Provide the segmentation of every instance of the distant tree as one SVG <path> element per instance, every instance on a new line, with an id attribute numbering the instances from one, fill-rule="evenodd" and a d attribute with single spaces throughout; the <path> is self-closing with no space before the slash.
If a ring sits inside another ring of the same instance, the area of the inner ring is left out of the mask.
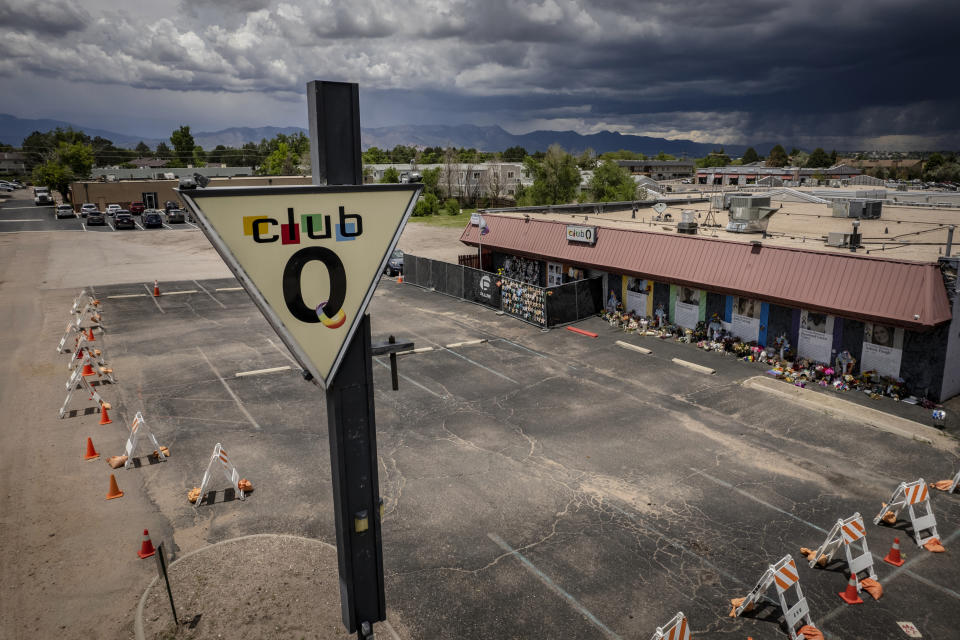
<path id="1" fill-rule="evenodd" d="M 610 159 L 615 160 L 642 160 L 646 159 L 645 154 L 622 149 L 622 150 L 605 152 L 599 156 L 599 160 L 606 160 Z"/>
<path id="2" fill-rule="evenodd" d="M 84 179 L 89 177 L 91 169 L 94 163 L 94 154 L 91 145 L 78 142 L 70 143 L 64 142 L 60 142 L 57 149 L 54 160 L 66 166 L 76 178 Z"/>
<path id="3" fill-rule="evenodd" d="M 165 142 L 161 141 L 157 145 L 155 153 L 155 157 L 166 160 L 170 159 L 172 156 L 172 152 L 168 146 Z"/>
<path id="4" fill-rule="evenodd" d="M 777 143 L 771 150 L 766 159 L 766 166 L 771 167 L 784 167 L 789 163 L 789 159 L 783 146 Z"/>
<path id="5" fill-rule="evenodd" d="M 457 150 L 458 163 L 470 164 L 479 162 L 479 155 L 476 149 L 472 148 L 468 149 L 461 148 Z"/>
<path id="6" fill-rule="evenodd" d="M 400 179 L 399 171 L 394 167 L 391 166 L 385 169 L 382 176 L 380 183 L 399 183 Z"/>
<path id="7" fill-rule="evenodd" d="M 448 198 L 444 203 L 443 208 L 443 212 L 451 216 L 459 214 L 460 206 L 459 201 L 455 198 Z"/>
<path id="8" fill-rule="evenodd" d="M 696 167 L 719 167 L 731 165 L 731 159 L 724 151 L 722 147 L 718 150 L 714 150 L 706 156 L 695 160 Z"/>
<path id="9" fill-rule="evenodd" d="M 376 146 L 370 148 L 362 154 L 362 162 L 365 164 L 382 164 L 390 162 L 390 159 L 387 153 Z"/>
<path id="10" fill-rule="evenodd" d="M 194 145 L 191 161 L 194 167 L 202 167 L 206 166 L 207 156 L 201 145 Z"/>
<path id="11" fill-rule="evenodd" d="M 438 146 L 439 147 L 427 147 L 417 155 L 417 162 L 421 164 L 437 164 L 441 163 L 443 159 L 444 149 Z"/>
<path id="12" fill-rule="evenodd" d="M 281 141 L 276 144 L 276 148 L 271 152 L 259 166 L 258 171 L 261 175 L 271 175 L 275 176 L 284 175 L 295 175 L 295 169 L 300 161 L 299 155 L 294 154 L 287 142 Z"/>
<path id="13" fill-rule="evenodd" d="M 834 148 L 830 154 L 830 159 L 831 165 L 829 166 L 834 166 L 837 164 L 838 156 L 837 152 Z"/>
<path id="14" fill-rule="evenodd" d="M 801 150 L 795 147 L 793 147 L 788 155 L 792 157 L 802 152 L 801 151 Z"/>
<path id="15" fill-rule="evenodd" d="M 661 161 L 671 161 L 677 159 L 673 155 L 660 151 L 655 158 L 656 160 Z"/>
<path id="16" fill-rule="evenodd" d="M 425 193 L 418 201 L 416 204 L 412 215 L 416 217 L 431 216 L 436 215 L 439 211 L 439 200 L 433 193 Z"/>
<path id="17" fill-rule="evenodd" d="M 448 198 L 453 197 L 455 193 L 455 189 L 457 182 L 457 178 L 454 174 L 458 172 L 456 151 L 452 148 L 448 148 L 444 151 L 443 158 L 443 170 L 442 175 L 443 197 Z"/>
<path id="18" fill-rule="evenodd" d="M 421 171 L 422 179 L 425 194 L 433 194 L 434 196 L 438 196 L 438 190 L 441 172 L 441 167 L 436 167 L 431 169 L 426 169 Z"/>
<path id="19" fill-rule="evenodd" d="M 145 142 L 141 141 L 136 145 L 135 150 L 138 154 L 138 158 L 144 158 L 152 152 L 150 148 Z"/>
<path id="20" fill-rule="evenodd" d="M 189 126 L 184 125 L 171 133 L 170 140 L 173 146 L 177 160 L 185 165 L 193 161 L 194 149 L 196 145 Z"/>
<path id="21" fill-rule="evenodd" d="M 503 151 L 503 158 L 505 162 L 522 162 L 528 154 L 525 148 L 521 146 L 512 146 Z"/>
<path id="22" fill-rule="evenodd" d="M 207 161 L 212 164 L 219 164 L 224 163 L 228 151 L 225 145 L 219 144 L 212 150 L 207 153 Z"/>
<path id="23" fill-rule="evenodd" d="M 810 156 L 806 153 L 800 150 L 798 153 L 790 157 L 790 162 L 792 166 L 798 167 L 802 167 L 806 166 Z"/>
<path id="24" fill-rule="evenodd" d="M 577 158 L 577 166 L 583 170 L 594 169 L 597 165 L 597 160 L 595 152 L 590 148 L 586 148 Z"/>
<path id="25" fill-rule="evenodd" d="M 524 160 L 525 167 L 530 174 L 534 176 L 533 185 L 524 192 L 524 201 L 520 205 L 565 204 L 573 200 L 580 182 L 580 177 L 574 157 L 566 152 L 558 145 L 551 145 L 545 154 L 542 162 L 529 156 Z"/>
<path id="26" fill-rule="evenodd" d="M 56 160 L 50 160 L 34 167 L 31 174 L 32 182 L 36 185 L 45 186 L 52 190 L 60 192 L 65 202 L 69 200 L 69 185 L 75 178 L 69 167 L 62 163 Z"/>
<path id="27" fill-rule="evenodd" d="M 759 160 L 759 156 L 757 152 L 753 147 L 749 147 L 744 153 L 742 157 L 742 164 L 748 164 L 760 161 Z"/>
<path id="28" fill-rule="evenodd" d="M 613 160 L 606 160 L 595 169 L 589 187 L 592 200 L 600 202 L 625 201 L 634 199 L 636 190 L 636 184 L 631 175 L 625 168 L 621 167 Z"/>
<path id="29" fill-rule="evenodd" d="M 402 145 L 396 145 L 390 152 L 390 161 L 394 163 L 409 163 L 413 161 L 417 153 L 416 148 Z"/>
<path id="30" fill-rule="evenodd" d="M 804 166 L 810 168 L 815 168 L 830 167 L 832 164 L 830 157 L 823 149 L 818 147 L 809 155 Z"/>

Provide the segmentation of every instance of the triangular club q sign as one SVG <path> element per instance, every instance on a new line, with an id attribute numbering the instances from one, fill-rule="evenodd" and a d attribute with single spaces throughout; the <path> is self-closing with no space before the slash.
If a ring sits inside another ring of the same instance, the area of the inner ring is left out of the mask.
<path id="1" fill-rule="evenodd" d="M 295 357 L 324 388 L 329 384 L 364 313 L 421 190 L 420 184 L 386 184 L 382 185 L 338 186 L 215 187 L 177 190 L 200 221 L 200 227 Z"/>

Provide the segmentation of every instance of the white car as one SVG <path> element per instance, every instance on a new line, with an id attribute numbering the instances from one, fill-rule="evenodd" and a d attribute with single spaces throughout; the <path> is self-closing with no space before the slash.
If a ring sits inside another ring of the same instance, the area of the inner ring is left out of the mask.
<path id="1" fill-rule="evenodd" d="M 109 204 L 106 208 L 106 214 L 110 216 L 115 216 L 116 212 L 121 210 L 123 208 L 118 204 Z"/>
<path id="2" fill-rule="evenodd" d="M 47 187 L 34 187 L 35 203 L 36 206 L 49 206 L 54 204 L 53 198 Z"/>
<path id="3" fill-rule="evenodd" d="M 56 218 L 66 218 L 75 217 L 74 213 L 73 208 L 70 204 L 60 204 L 56 206 L 55 215 Z"/>
<path id="4" fill-rule="evenodd" d="M 80 209 L 80 213 L 82 217 L 86 217 L 88 213 L 99 211 L 97 205 L 93 203 L 83 203 Z"/>

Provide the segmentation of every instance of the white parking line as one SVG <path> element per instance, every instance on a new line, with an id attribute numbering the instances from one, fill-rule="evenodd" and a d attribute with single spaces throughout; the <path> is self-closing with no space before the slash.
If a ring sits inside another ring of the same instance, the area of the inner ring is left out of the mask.
<path id="1" fill-rule="evenodd" d="M 29 209 L 38 210 L 48 208 L 53 208 L 55 205 L 42 205 L 38 206 L 34 206 L 12 207 L 0 207 L 0 209 L 5 210 L 16 210 Z"/>
<path id="2" fill-rule="evenodd" d="M 228 287 L 226 288 L 219 288 L 215 289 L 215 291 L 220 292 L 227 292 L 238 291 L 243 290 L 243 287 Z"/>
<path id="3" fill-rule="evenodd" d="M 141 230 L 146 230 L 140 224 L 135 221 L 134 222 L 135 226 Z"/>
<path id="4" fill-rule="evenodd" d="M 446 345 L 446 348 L 453 348 L 473 345 L 480 344 L 487 342 L 486 338 L 473 340 L 453 343 Z"/>
<path id="5" fill-rule="evenodd" d="M 84 232 L 86 232 L 88 231 L 86 226 L 84 222 L 81 221 L 81 225 Z"/>
<path id="6" fill-rule="evenodd" d="M 443 349 L 447 352 L 472 364 L 498 376 L 514 384 L 519 384 L 517 381 L 480 363 L 474 361 L 454 351 L 444 348 Z"/>
<path id="7" fill-rule="evenodd" d="M 398 371 L 398 376 L 404 380 L 418 387 L 436 397 L 442 399 L 446 397 L 428 388 L 422 384 L 412 379 Z M 387 369 L 391 369 L 391 366 L 378 357 L 373 358 L 379 364 Z"/>
<path id="8" fill-rule="evenodd" d="M 185 294 L 194 294 L 199 292 L 195 289 L 193 290 L 188 290 L 170 291 L 162 292 L 162 296 L 180 295 Z"/>
<path id="9" fill-rule="evenodd" d="M 170 230 L 174 230 L 165 223 L 162 223 L 162 226 L 167 229 Z"/>
<path id="10" fill-rule="evenodd" d="M 412 350 L 408 350 L 402 351 L 397 352 L 397 355 L 403 355 L 423 353 L 429 352 L 434 350 L 434 347 L 422 347 L 420 348 L 416 348 Z"/>
<path id="11" fill-rule="evenodd" d="M 109 295 L 105 297 L 108 299 L 118 299 L 140 297 L 145 297 L 148 294 L 136 293 L 134 294 L 125 294 Z"/>
<path id="12" fill-rule="evenodd" d="M 488 533 L 488 537 L 502 549 L 519 560 L 526 569 L 532 573 L 545 585 L 564 599 L 576 610 L 607 637 L 619 640 L 621 637 L 606 626 L 590 611 L 570 594 L 558 585 L 517 550 L 512 547 L 496 534 Z"/>
<path id="13" fill-rule="evenodd" d="M 186 223 L 195 229 L 199 229 L 200 228 L 196 225 L 188 221 L 186 221 Z"/>
<path id="14" fill-rule="evenodd" d="M 257 430 L 261 430 L 261 427 L 249 412 L 244 406 L 239 398 L 229 386 L 225 380 L 219 373 L 210 360 L 200 347 L 197 348 L 203 358 L 222 384 L 228 393 L 232 398 L 242 413 Z"/>
<path id="15" fill-rule="evenodd" d="M 206 294 L 218 304 L 223 308 L 226 308 L 226 305 L 210 294 L 198 281 L 194 280 L 192 281 Z"/>
<path id="16" fill-rule="evenodd" d="M 144 282 L 144 287 L 147 291 L 147 295 L 151 298 L 161 313 L 166 313 L 163 309 L 159 304 L 156 297 L 153 296 L 153 292 L 149 286 Z"/>
<path id="17" fill-rule="evenodd" d="M 34 222 L 43 221 L 43 219 L 0 219 L 0 222 L 14 223 L 19 222 Z"/>
<path id="18" fill-rule="evenodd" d="M 289 365 L 282 366 L 257 370 L 253 370 L 235 373 L 235 377 L 242 377 L 273 373 L 290 370 L 293 368 Z"/>

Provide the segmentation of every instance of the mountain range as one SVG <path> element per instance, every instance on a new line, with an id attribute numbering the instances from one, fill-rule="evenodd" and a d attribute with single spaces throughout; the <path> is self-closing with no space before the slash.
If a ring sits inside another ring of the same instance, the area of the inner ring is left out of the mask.
<path id="1" fill-rule="evenodd" d="M 579 153 L 589 148 L 598 153 L 621 150 L 637 152 L 650 156 L 662 152 L 678 156 L 700 157 L 721 146 L 731 156 L 741 155 L 748 146 L 726 144 L 722 145 L 624 134 L 608 131 L 586 135 L 571 131 L 554 131 L 540 130 L 522 134 L 512 134 L 499 126 L 453 125 L 399 125 L 362 129 L 361 140 L 364 149 L 374 146 L 384 149 L 392 149 L 395 145 L 457 147 L 472 148 L 483 151 L 501 151 L 514 146 L 521 146 L 529 152 L 544 151 L 552 144 L 558 144 L 570 153 Z M 26 119 L 0 113 L 0 143 L 19 146 L 26 137 L 35 131 L 45 132 L 58 127 L 84 131 L 89 136 L 110 139 L 117 147 L 132 148 L 142 141 L 153 148 L 162 140 L 87 127 L 64 121 L 51 119 Z M 218 145 L 239 147 L 246 143 L 269 139 L 280 133 L 287 135 L 308 131 L 300 127 L 263 127 L 233 127 L 211 132 L 192 132 L 196 143 L 209 151 Z M 754 145 L 759 153 L 765 154 L 774 144 Z"/>

